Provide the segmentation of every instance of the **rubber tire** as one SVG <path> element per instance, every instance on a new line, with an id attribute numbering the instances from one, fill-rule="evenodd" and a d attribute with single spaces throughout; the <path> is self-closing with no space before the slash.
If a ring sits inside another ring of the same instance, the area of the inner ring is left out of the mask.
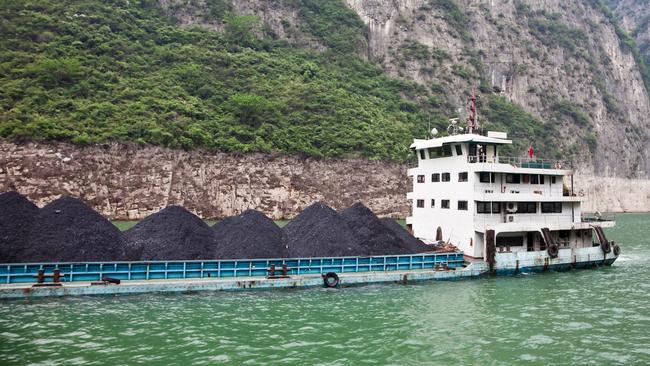
<path id="1" fill-rule="evenodd" d="M 612 249 L 609 241 L 605 241 L 604 243 L 601 243 L 600 247 L 605 254 L 610 253 Z"/>
<path id="2" fill-rule="evenodd" d="M 615 244 L 612 249 L 613 250 L 613 254 L 617 257 L 619 256 L 620 252 L 620 248 L 619 246 Z"/>
<path id="3" fill-rule="evenodd" d="M 339 284 L 339 278 L 337 274 L 333 272 L 329 272 L 324 275 L 323 274 L 323 279 L 325 287 L 333 288 L 338 286 Z"/>
<path id="4" fill-rule="evenodd" d="M 557 257 L 559 253 L 559 249 L 557 245 L 558 244 L 552 244 L 548 246 L 547 251 L 549 255 L 551 258 L 555 258 Z"/>

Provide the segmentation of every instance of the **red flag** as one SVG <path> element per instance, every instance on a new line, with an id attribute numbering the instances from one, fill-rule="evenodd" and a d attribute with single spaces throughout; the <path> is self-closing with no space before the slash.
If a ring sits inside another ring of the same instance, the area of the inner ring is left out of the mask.
<path id="1" fill-rule="evenodd" d="M 527 152 L 528 152 L 529 158 L 532 158 L 534 154 L 534 150 L 531 144 L 530 146 Z"/>

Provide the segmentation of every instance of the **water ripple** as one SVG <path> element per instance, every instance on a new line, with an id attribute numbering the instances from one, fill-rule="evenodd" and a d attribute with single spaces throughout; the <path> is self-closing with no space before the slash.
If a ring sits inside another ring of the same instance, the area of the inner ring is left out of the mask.
<path id="1" fill-rule="evenodd" d="M 627 215 L 611 236 L 623 247 L 625 254 L 613 267 L 564 273 L 405 285 L 376 285 L 358 288 L 236 293 L 206 293 L 191 295 L 152 294 L 117 297 L 88 297 L 0 302 L 0 365 L 66 365 L 198 364 L 288 365 L 301 364 L 334 365 L 477 364 L 502 365 L 526 363 L 543 364 L 650 364 L 650 290 L 650 285 L 640 280 L 650 278 L 650 243 L 640 228 L 650 227 L 650 215 Z"/>

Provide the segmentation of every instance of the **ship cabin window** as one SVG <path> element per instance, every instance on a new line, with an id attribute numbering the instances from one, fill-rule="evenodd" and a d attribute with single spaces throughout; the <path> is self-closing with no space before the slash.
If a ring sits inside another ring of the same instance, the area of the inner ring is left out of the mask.
<path id="1" fill-rule="evenodd" d="M 431 177 L 431 181 L 434 182 L 440 182 L 440 173 L 433 173 Z"/>
<path id="2" fill-rule="evenodd" d="M 562 213 L 562 203 L 560 202 L 543 202 L 542 205 L 542 213 Z"/>
<path id="3" fill-rule="evenodd" d="M 424 208 L 424 200 L 422 199 L 418 199 L 416 202 L 416 206 L 419 208 Z"/>
<path id="4" fill-rule="evenodd" d="M 455 149 L 456 153 L 457 156 L 461 156 L 462 154 L 462 146 L 460 145 L 455 145 Z"/>
<path id="5" fill-rule="evenodd" d="M 467 201 L 463 201 L 459 200 L 458 203 L 458 210 L 468 210 L 468 203 Z"/>
<path id="6" fill-rule="evenodd" d="M 524 244 L 524 239 L 523 235 L 507 236 L 501 235 L 497 235 L 496 242 L 496 246 L 501 247 L 523 246 Z"/>
<path id="7" fill-rule="evenodd" d="M 442 173 L 442 182 L 449 182 L 450 180 L 450 173 Z"/>
<path id="8" fill-rule="evenodd" d="M 480 172 L 482 173 L 479 173 L 479 181 L 483 183 L 494 183 L 495 181 L 495 173 L 484 172 Z"/>
<path id="9" fill-rule="evenodd" d="M 478 213 L 488 214 L 493 213 L 500 213 L 501 211 L 501 204 L 498 202 L 476 202 L 477 212 Z"/>
<path id="10" fill-rule="evenodd" d="M 537 206 L 536 202 L 518 202 L 517 205 L 517 209 L 516 213 L 520 214 L 533 213 L 533 214 L 537 212 Z"/>
<path id="11" fill-rule="evenodd" d="M 436 158 L 449 157 L 453 155 L 452 153 L 452 149 L 451 145 L 443 145 L 442 147 L 428 148 L 429 156 L 431 159 Z"/>
<path id="12" fill-rule="evenodd" d="M 467 182 L 468 180 L 468 173 L 466 172 L 462 172 L 458 173 L 458 181 L 461 182 Z"/>
<path id="13" fill-rule="evenodd" d="M 445 157 L 450 156 L 452 156 L 452 149 L 451 145 L 444 145 L 442 146 L 443 150 L 443 153 Z"/>
<path id="14" fill-rule="evenodd" d="M 450 200 L 441 200 L 441 208 L 445 209 L 449 209 L 450 207 Z"/>
<path id="15" fill-rule="evenodd" d="M 421 160 L 425 160 L 426 158 L 425 151 L 426 150 L 423 149 L 419 150 L 420 158 Z"/>
<path id="16" fill-rule="evenodd" d="M 417 178 L 417 183 L 424 183 L 425 181 L 425 175 L 418 175 Z"/>
<path id="17" fill-rule="evenodd" d="M 435 199 L 431 199 L 431 208 L 435 208 Z"/>
<path id="18" fill-rule="evenodd" d="M 554 184 L 556 183 L 556 176 L 551 176 L 551 183 Z"/>
<path id="19" fill-rule="evenodd" d="M 519 184 L 520 182 L 520 175 L 518 174 L 506 174 L 506 183 L 515 184 Z"/>
<path id="20" fill-rule="evenodd" d="M 522 180 L 523 183 L 538 184 L 544 184 L 545 179 L 543 175 L 539 175 L 535 174 L 531 175 L 525 174 L 521 176 Z"/>

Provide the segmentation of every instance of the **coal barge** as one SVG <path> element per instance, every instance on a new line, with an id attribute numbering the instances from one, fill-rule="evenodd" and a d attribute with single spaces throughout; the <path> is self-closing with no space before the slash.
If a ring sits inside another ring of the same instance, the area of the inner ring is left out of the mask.
<path id="1" fill-rule="evenodd" d="M 587 218 L 581 211 L 582 195 L 573 192 L 572 171 L 562 162 L 535 158 L 531 147 L 528 158 L 502 156 L 498 148 L 512 143 L 503 132 L 478 133 L 471 107 L 466 132 L 452 119 L 447 136 L 438 137 L 435 129 L 429 139 L 415 140 L 411 146 L 419 164 L 407 171 L 413 182 L 413 190 L 406 195 L 412 205 L 412 214 L 406 220 L 408 233 L 392 220 L 381 220 L 360 203 L 338 213 L 320 202 L 308 207 L 282 230 L 262 214 L 251 210 L 210 227 L 182 207 L 171 206 L 149 217 L 122 235 L 106 220 L 78 200 L 64 197 L 39 210 L 13 192 L 0 196 L 0 206 L 6 201 L 14 205 L 0 213 L 0 229 L 4 230 L 0 258 L 8 263 L 0 264 L 0 299 L 53 296 L 212 291 L 350 286 L 375 283 L 465 279 L 487 275 L 527 273 L 611 265 L 620 255 L 620 247 L 606 238 L 603 228 L 615 226 L 614 222 L 598 216 Z"/>

